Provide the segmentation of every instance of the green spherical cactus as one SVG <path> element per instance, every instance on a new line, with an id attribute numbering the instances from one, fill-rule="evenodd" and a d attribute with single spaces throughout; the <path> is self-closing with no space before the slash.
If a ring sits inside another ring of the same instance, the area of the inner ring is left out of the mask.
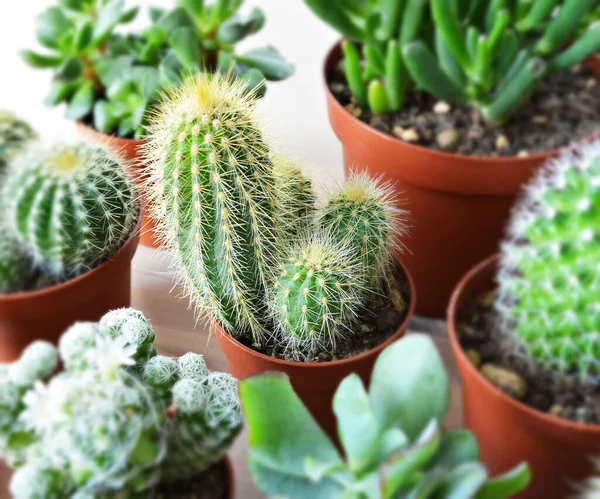
<path id="1" fill-rule="evenodd" d="M 83 144 L 75 145 L 58 144 L 50 146 L 32 144 L 12 162 L 8 171 L 3 192 L 7 221 L 31 248 L 36 259 L 42 266 L 45 272 L 60 279 L 73 277 L 84 272 L 113 255 L 132 234 L 139 216 L 139 208 L 133 184 L 120 164 L 102 148 Z"/>
<path id="2" fill-rule="evenodd" d="M 349 332 L 349 327 L 361 305 L 368 274 L 354 253 L 354 249 L 335 242 L 324 233 L 317 232 L 301 240 L 290 252 L 279 266 L 277 279 L 274 286 L 271 308 L 281 341 L 290 349 L 310 355 L 318 349 L 333 351 L 337 341 Z"/>
<path id="3" fill-rule="evenodd" d="M 361 255 L 363 264 L 373 278 L 384 276 L 387 267 L 393 260 L 392 253 L 402 249 L 397 239 L 407 231 L 406 212 L 397 207 L 398 202 L 392 185 L 372 178 L 364 173 L 353 173 L 329 199 L 321 214 L 321 224 L 334 240 L 354 248 L 356 253 Z"/>
<path id="4" fill-rule="evenodd" d="M 35 341 L 28 346 L 23 352 L 19 360 L 10 365 L 9 376 L 12 382 L 17 386 L 22 388 L 29 387 L 38 381 L 43 380 L 50 376 L 57 368 L 58 364 L 58 353 L 56 347 L 50 343 L 45 341 Z"/>
<path id="5" fill-rule="evenodd" d="M 498 277 L 499 289 L 496 306 L 506 329 L 514 332 L 515 337 L 528 354 L 543 365 L 563 374 L 577 374 L 584 380 L 600 376 L 600 280 L 598 276 L 600 259 L 600 141 L 565 154 L 547 164 L 526 189 L 524 196 L 514 211 L 506 240 L 503 245 Z"/>
<path id="6" fill-rule="evenodd" d="M 26 290 L 34 277 L 35 266 L 33 262 L 33 257 L 28 249 L 17 235 L 7 228 L 0 226 L 0 294 L 17 292 Z"/>
<path id="7" fill-rule="evenodd" d="M 30 125 L 13 114 L 4 110 L 0 110 L 0 175 L 3 174 L 6 167 L 13 157 L 21 151 L 27 143 L 37 138 L 37 135 Z"/>
<path id="8" fill-rule="evenodd" d="M 172 388 L 179 379 L 179 370 L 177 361 L 173 358 L 161 355 L 158 355 L 148 360 L 143 369 L 143 380 L 151 389 L 154 399 L 160 403 L 165 408 L 170 405 L 172 398 Z"/>
<path id="9" fill-rule="evenodd" d="M 173 405 L 175 409 L 168 437 L 169 459 L 163 463 L 162 472 L 165 479 L 178 479 L 196 474 L 222 458 L 242 428 L 242 414 L 238 395 L 237 380 L 227 373 L 211 373 L 202 378 L 193 377 L 180 379 L 173 387 Z"/>
<path id="10" fill-rule="evenodd" d="M 200 380 L 204 379 L 209 373 L 207 366 L 202 355 L 191 352 L 189 352 L 178 358 L 177 362 L 179 378 L 183 379 L 186 378 Z"/>
<path id="11" fill-rule="evenodd" d="M 161 106 L 152 125 L 146 152 L 151 174 L 148 183 L 154 217 L 166 246 L 173 250 L 186 292 L 199 307 L 208 311 L 230 333 L 236 336 L 252 335 L 255 341 L 261 341 L 265 334 L 265 306 L 263 297 L 278 244 L 274 232 L 276 204 L 274 174 L 268 148 L 254 117 L 255 97 L 247 94 L 244 86 L 219 75 L 201 74 L 186 81 L 183 86 L 171 92 Z"/>
<path id="12" fill-rule="evenodd" d="M 15 471 L 10 482 L 10 492 L 13 499 L 64 499 L 63 491 L 64 477 L 60 471 L 53 469 L 47 469 L 41 465 L 30 465 L 24 466 Z"/>
<path id="13" fill-rule="evenodd" d="M 96 347 L 98 338 L 101 334 L 97 324 L 88 322 L 73 324 L 61 337 L 59 341 L 59 353 L 62 361 L 65 367 L 68 371 L 84 371 L 90 367 L 87 355 L 89 351 Z"/>

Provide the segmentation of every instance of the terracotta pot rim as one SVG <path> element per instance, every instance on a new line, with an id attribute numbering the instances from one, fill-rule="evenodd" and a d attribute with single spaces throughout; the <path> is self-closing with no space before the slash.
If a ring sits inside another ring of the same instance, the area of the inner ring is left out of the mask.
<path id="1" fill-rule="evenodd" d="M 477 275 L 490 267 L 495 266 L 500 258 L 500 254 L 496 253 L 476 265 L 460 280 L 451 296 L 447 311 L 447 326 L 449 338 L 453 349 L 454 355 L 460 357 L 461 363 L 468 372 L 469 376 L 477 378 L 493 393 L 516 411 L 527 417 L 568 430 L 587 433 L 595 435 L 600 434 L 600 424 L 594 425 L 574 422 L 544 413 L 529 406 L 511 397 L 488 381 L 473 365 L 466 355 L 458 339 L 457 333 L 456 316 L 462 297 L 469 288 L 472 281 Z"/>
<path id="2" fill-rule="evenodd" d="M 327 95 L 338 109 L 347 115 L 348 119 L 358 125 L 368 134 L 374 135 L 383 140 L 393 143 L 401 143 L 402 146 L 417 151 L 424 151 L 433 156 L 442 159 L 453 158 L 464 162 L 473 163 L 481 162 L 494 164 L 509 163 L 508 168 L 511 165 L 519 165 L 534 161 L 544 162 L 550 157 L 558 155 L 562 150 L 571 148 L 573 144 L 567 144 L 560 148 L 538 153 L 532 154 L 525 157 L 513 156 L 498 157 L 492 156 L 481 156 L 469 155 L 440 151 L 426 147 L 409 143 L 393 137 L 380 131 L 349 113 L 340 103 L 336 97 L 331 91 L 327 79 L 328 68 L 334 66 L 330 61 L 336 56 L 343 39 L 339 39 L 327 52 L 322 65 L 321 74 L 322 82 Z M 583 142 L 600 136 L 600 129 L 589 137 L 584 138 L 578 142 Z M 600 55 L 594 56 L 600 63 Z"/>
<path id="3" fill-rule="evenodd" d="M 402 262 L 395 258 L 408 283 L 410 300 L 409 307 L 406 316 L 396 329 L 394 333 L 383 342 L 376 346 L 360 354 L 350 357 L 333 361 L 319 362 L 309 362 L 289 361 L 275 357 L 268 356 L 244 345 L 226 332 L 221 327 L 214 319 L 210 318 L 216 329 L 216 333 L 232 343 L 239 349 L 252 356 L 257 357 L 263 361 L 288 367 L 299 368 L 299 367 L 312 369 L 327 368 L 341 366 L 352 363 L 372 355 L 377 352 L 380 352 L 396 340 L 398 331 L 403 331 L 407 330 L 409 323 L 413 316 L 416 304 L 416 291 L 412 276 Z"/>
<path id="4" fill-rule="evenodd" d="M 115 262 L 118 261 L 123 254 L 128 252 L 131 247 L 137 245 L 140 233 L 142 220 L 143 206 L 141 206 L 136 225 L 134 229 L 129 237 L 114 255 L 87 272 L 67 281 L 37 290 L 4 294 L 0 294 L 0 305 L 9 305 L 12 303 L 38 299 L 49 295 L 63 291 L 82 282 L 89 280 Z"/>
<path id="5" fill-rule="evenodd" d="M 84 129 L 93 134 L 96 134 L 105 138 L 107 142 L 116 142 L 114 143 L 123 142 L 129 144 L 135 145 L 140 144 L 146 141 L 142 139 L 126 138 L 119 137 L 115 135 L 102 132 L 96 129 L 92 126 L 86 124 L 79 120 L 76 120 L 75 123 L 77 128 Z"/>

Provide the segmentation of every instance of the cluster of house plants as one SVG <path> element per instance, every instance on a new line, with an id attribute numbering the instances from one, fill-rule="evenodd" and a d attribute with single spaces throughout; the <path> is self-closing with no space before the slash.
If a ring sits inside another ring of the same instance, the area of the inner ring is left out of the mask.
<path id="1" fill-rule="evenodd" d="M 229 373 L 209 372 L 201 354 L 188 353 L 177 358 L 158 355 L 153 346 L 155 334 L 151 325 L 141 312 L 131 309 L 119 309 L 105 314 L 98 323 L 76 323 L 63 334 L 58 347 L 43 341 L 33 342 L 15 362 L 0 365 L 0 456 L 15 469 L 10 484 L 10 492 L 15 499 L 154 497 L 206 497 L 218 499 L 233 499 L 233 478 L 225 453 L 243 426 L 236 380 Z M 64 370 L 55 375 L 59 360 Z"/>
<path id="2" fill-rule="evenodd" d="M 385 174 L 407 198 L 413 221 L 409 243 L 413 251 L 400 257 L 414 278 L 420 298 L 417 313 L 433 316 L 442 316 L 454 284 L 473 264 L 495 251 L 520 188 L 556 150 L 597 133 L 600 120 L 597 103 L 600 93 L 597 74 L 600 64 L 596 53 L 600 48 L 599 4 L 593 0 L 522 1 L 470 0 L 463 1 L 421 0 L 366 2 L 344 2 L 321 0 L 304 0 L 311 9 L 345 38 L 328 53 L 323 67 L 330 123 L 343 146 L 345 170 L 359 166 L 374 175 Z"/>
<path id="3" fill-rule="evenodd" d="M 501 253 L 482 262 L 463 278 L 452 297 L 448 313 L 450 335 L 456 359 L 463 379 L 465 422 L 481 442 L 483 459 L 493 472 L 521 460 L 529 462 L 534 476 L 528 497 L 566 497 L 576 492 L 576 486 L 593 472 L 593 459 L 600 444 L 600 414 L 597 409 L 600 336 L 598 320 L 598 221 L 600 173 L 600 141 L 570 151 L 549 162 L 528 186 L 515 208 Z"/>
<path id="4" fill-rule="evenodd" d="M 79 132 L 87 138 L 107 145 L 129 161 L 138 180 L 144 177 L 144 165 L 139 162 L 139 148 L 145 136 L 150 116 L 163 91 L 181 82 L 184 76 L 196 71 L 221 72 L 244 82 L 247 89 L 262 95 L 266 92 L 265 79 L 273 81 L 285 79 L 293 73 L 293 66 L 286 62 L 274 47 L 268 46 L 237 53 L 234 48 L 238 42 L 260 30 L 265 22 L 264 13 L 257 7 L 247 13 L 239 12 L 242 2 L 225 0 L 206 2 L 191 0 L 178 0 L 172 9 L 150 8 L 149 13 L 151 23 L 140 32 L 124 33 L 119 28 L 135 19 L 138 14 L 138 7 L 129 8 L 123 0 L 75 0 L 62 2 L 45 10 L 36 18 L 36 36 L 45 52 L 23 51 L 23 57 L 32 67 L 53 69 L 53 79 L 47 102 L 50 106 L 66 103 L 66 118 L 78 121 Z M 145 220 L 140 242 L 157 248 L 152 226 Z"/>
<path id="5" fill-rule="evenodd" d="M 2 341 L 0 360 L 8 361 L 18 357 L 25 346 L 35 339 L 56 341 L 65 328 L 77 320 L 96 320 L 109 310 L 129 305 L 131 262 L 137 246 L 140 212 L 136 191 L 121 162 L 113 157 L 104 148 L 82 144 L 46 144 L 32 139 L 33 133 L 21 120 L 3 123 L 1 140 L 4 144 L 0 182 L 0 203 L 2 210 L 0 225 L 0 337 Z M 20 151 L 16 153 L 18 139 L 22 141 Z"/>

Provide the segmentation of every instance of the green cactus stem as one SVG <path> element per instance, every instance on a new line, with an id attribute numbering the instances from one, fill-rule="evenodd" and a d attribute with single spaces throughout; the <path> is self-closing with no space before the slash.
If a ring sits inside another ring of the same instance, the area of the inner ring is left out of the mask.
<path id="1" fill-rule="evenodd" d="M 12 293 L 26 290 L 32 280 L 35 268 L 32 256 L 28 249 L 22 242 L 20 238 L 10 230 L 4 227 L 0 226 L 0 294 Z"/>

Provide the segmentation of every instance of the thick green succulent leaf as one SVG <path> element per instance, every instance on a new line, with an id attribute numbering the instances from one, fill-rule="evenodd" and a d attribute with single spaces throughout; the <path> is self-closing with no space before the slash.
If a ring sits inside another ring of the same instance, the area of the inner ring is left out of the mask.
<path id="1" fill-rule="evenodd" d="M 134 84 L 129 78 L 124 76 L 120 79 L 114 81 L 107 89 L 106 93 L 108 98 L 112 101 L 119 101 L 126 102 L 129 96 L 137 90 Z"/>
<path id="2" fill-rule="evenodd" d="M 560 0 L 537 0 L 531 4 L 527 13 L 516 25 L 517 29 L 520 31 L 528 31 L 540 25 L 552 12 L 558 4 Z"/>
<path id="3" fill-rule="evenodd" d="M 264 25 L 266 19 L 263 11 L 259 8 L 254 8 L 245 16 L 239 14 L 227 20 L 219 27 L 217 35 L 218 40 L 227 44 L 233 44 L 254 33 L 258 32 Z"/>
<path id="4" fill-rule="evenodd" d="M 369 106 L 373 114 L 378 115 L 387 113 L 391 111 L 390 105 L 385 87 L 381 80 L 374 80 L 369 83 L 367 91 L 367 98 Z"/>
<path id="5" fill-rule="evenodd" d="M 45 100 L 45 104 L 49 106 L 54 106 L 68 99 L 72 94 L 74 90 L 75 85 L 71 83 L 67 83 L 59 81 L 60 80 L 53 79 L 51 83 L 50 90 Z"/>
<path id="6" fill-rule="evenodd" d="M 118 124 L 119 120 L 113 113 L 111 105 L 106 101 L 98 101 L 94 106 L 94 127 L 99 131 L 106 133 L 112 132 Z"/>
<path id="7" fill-rule="evenodd" d="M 344 8 L 343 3 L 338 0 L 304 0 L 305 4 L 320 18 L 346 38 L 355 41 L 363 41 L 365 36 L 365 29 L 348 10 Z"/>
<path id="8" fill-rule="evenodd" d="M 440 31 L 446 43 L 454 55 L 456 59 L 467 72 L 471 69 L 473 63 L 466 44 L 464 35 L 465 31 L 458 18 L 453 6 L 454 2 L 450 2 L 447 0 L 432 0 L 432 13 L 437 27 Z"/>
<path id="9" fill-rule="evenodd" d="M 35 22 L 37 38 L 40 44 L 48 48 L 55 49 L 61 48 L 61 41 L 71 28 L 71 23 L 62 10 L 57 7 L 51 7 L 38 15 Z"/>
<path id="10" fill-rule="evenodd" d="M 267 88 L 264 74 L 259 70 L 255 68 L 250 68 L 241 75 L 240 80 L 246 83 L 247 92 L 251 92 L 258 97 L 264 97 Z"/>
<path id="11" fill-rule="evenodd" d="M 172 31 L 169 41 L 170 46 L 183 65 L 187 67 L 198 67 L 201 63 L 201 59 L 202 55 L 199 41 L 194 28 L 183 27 Z"/>
<path id="12" fill-rule="evenodd" d="M 68 82 L 77 79 L 82 75 L 83 69 L 83 65 L 76 57 L 71 57 L 65 60 L 57 71 L 55 75 L 56 79 L 64 82 Z"/>
<path id="13" fill-rule="evenodd" d="M 338 423 L 338 433 L 343 446 L 350 468 L 354 474 L 359 476 L 370 468 L 377 454 L 380 431 L 379 425 L 371 409 L 368 395 L 360 377 L 356 374 L 352 374 L 343 380 L 336 391 L 333 402 L 333 407 Z"/>
<path id="14" fill-rule="evenodd" d="M 151 25 L 144 30 L 142 35 L 145 40 L 154 45 L 159 46 L 163 44 L 167 40 L 168 36 L 167 30 L 163 27 L 156 25 Z"/>
<path id="15" fill-rule="evenodd" d="M 177 56 L 174 52 L 170 51 L 164 56 L 159 65 L 158 72 L 159 70 L 159 80 L 162 87 L 166 88 L 171 85 L 179 83 L 181 80 L 181 72 L 183 67 Z"/>
<path id="16" fill-rule="evenodd" d="M 451 468 L 466 462 L 479 461 L 479 446 L 475 437 L 471 432 L 465 429 L 459 429 L 445 434 L 442 438 L 440 446 L 434 458 L 429 464 L 429 468 L 433 468 L 437 466 Z"/>
<path id="17" fill-rule="evenodd" d="M 457 86 L 461 87 L 466 84 L 466 76 L 462 68 L 458 63 L 453 54 L 448 47 L 439 30 L 436 30 L 435 35 L 435 49 L 440 68 Z"/>
<path id="18" fill-rule="evenodd" d="M 581 19 L 597 4 L 597 0 L 564 0 L 557 15 L 553 18 L 545 32 L 543 37 L 539 40 L 536 47 L 539 53 L 547 55 L 556 50 L 568 42 L 573 39 L 580 24 Z"/>
<path id="19" fill-rule="evenodd" d="M 429 5 L 429 0 L 407 0 L 402 17 L 400 33 L 400 44 L 401 48 L 408 43 L 413 41 L 416 39 L 420 29 L 422 29 L 423 20 L 426 11 Z"/>
<path id="20" fill-rule="evenodd" d="M 163 14 L 157 22 L 157 24 L 166 30 L 169 35 L 170 35 L 180 28 L 185 28 L 196 29 L 195 21 L 184 8 L 176 8 Z"/>
<path id="21" fill-rule="evenodd" d="M 121 119 L 118 128 L 118 137 L 128 137 L 132 136 L 134 132 L 133 121 L 131 116 Z"/>
<path id="22" fill-rule="evenodd" d="M 235 57 L 237 60 L 249 66 L 260 70 L 265 76 L 267 80 L 276 81 L 282 80 L 292 75 L 294 71 L 294 66 L 287 62 L 275 48 L 271 46 L 267 46 L 262 48 L 252 50 L 240 56 Z"/>
<path id="23" fill-rule="evenodd" d="M 361 108 L 366 108 L 368 105 L 368 96 L 367 87 L 363 79 L 361 59 L 357 48 L 355 44 L 348 40 L 344 40 L 341 46 L 344 56 L 344 69 L 347 81 L 354 97 Z"/>
<path id="24" fill-rule="evenodd" d="M 73 41 L 72 45 L 75 52 L 81 52 L 88 48 L 93 38 L 94 28 L 94 24 L 91 19 L 87 19 L 81 24 L 77 27 Z"/>
<path id="25" fill-rule="evenodd" d="M 94 31 L 94 39 L 95 43 L 101 43 L 105 41 L 110 34 L 119 23 L 124 11 L 124 0 L 111 0 L 100 9 Z"/>
<path id="26" fill-rule="evenodd" d="M 441 499 L 462 499 L 474 497 L 486 482 L 487 478 L 487 470 L 480 462 L 466 462 L 454 468 L 445 475 L 440 481 L 437 486 L 433 497 Z"/>
<path id="27" fill-rule="evenodd" d="M 196 18 L 200 18 L 204 12 L 204 0 L 176 0 L 176 4 L 180 7 L 186 9 L 190 13 Z"/>
<path id="28" fill-rule="evenodd" d="M 131 22 L 136 18 L 138 13 L 139 13 L 139 7 L 133 7 L 122 14 L 119 20 L 120 25 L 121 24 L 127 24 Z"/>
<path id="29" fill-rule="evenodd" d="M 75 93 L 68 106 L 66 112 L 66 119 L 79 120 L 87 116 L 92 110 L 94 103 L 95 96 L 92 84 L 90 83 L 82 84 Z"/>
<path id="30" fill-rule="evenodd" d="M 344 488 L 331 478 L 324 478 L 317 482 L 313 481 L 307 469 L 307 460 L 310 460 L 310 468 L 314 469 L 317 463 L 323 469 L 335 469 L 345 464 L 335 447 L 315 421 L 293 390 L 287 377 L 279 373 L 266 373 L 240 381 L 240 395 L 249 428 L 249 467 L 257 485 L 266 495 L 283 496 L 293 499 L 343 498 Z"/>
<path id="31" fill-rule="evenodd" d="M 122 75 L 129 74 L 133 67 L 133 59 L 129 56 L 120 56 L 116 58 L 110 58 L 108 57 L 104 58 L 96 64 L 96 71 L 102 83 L 106 87 L 111 86 L 114 82 L 122 79 Z"/>
<path id="32" fill-rule="evenodd" d="M 149 10 L 149 14 L 150 18 L 153 23 L 157 23 L 165 14 L 167 12 L 166 9 L 155 7 L 150 7 Z"/>
<path id="33" fill-rule="evenodd" d="M 584 60 L 595 53 L 600 51 L 600 21 L 593 24 L 569 47 L 551 61 L 550 71 L 565 70 Z"/>
<path id="34" fill-rule="evenodd" d="M 449 390 L 448 378 L 441 358 L 430 338 L 423 335 L 411 335 L 385 349 L 379 357 L 374 367 L 369 394 L 372 408 L 382 429 L 398 425 L 411 441 L 419 436 L 432 419 L 443 421 L 448 406 Z"/>
<path id="35" fill-rule="evenodd" d="M 381 16 L 380 21 L 380 25 L 377 34 L 379 39 L 386 42 L 391 39 L 397 34 L 402 16 L 404 7 L 405 0 L 381 0 L 380 12 Z"/>
<path id="36" fill-rule="evenodd" d="M 526 463 L 523 463 L 503 475 L 487 481 L 475 495 L 475 499 L 504 499 L 512 496 L 526 489 L 530 482 L 531 478 L 531 473 Z"/>
<path id="37" fill-rule="evenodd" d="M 131 76 L 137 87 L 141 96 L 147 101 L 152 101 L 157 98 L 159 89 L 159 73 L 157 69 L 150 67 L 135 67 L 131 73 Z"/>
<path id="38" fill-rule="evenodd" d="M 52 55 L 40 54 L 30 50 L 24 50 L 21 52 L 21 56 L 26 63 L 31 66 L 35 68 L 51 68 L 58 67 L 63 61 L 63 57 L 59 55 L 56 56 Z"/>

